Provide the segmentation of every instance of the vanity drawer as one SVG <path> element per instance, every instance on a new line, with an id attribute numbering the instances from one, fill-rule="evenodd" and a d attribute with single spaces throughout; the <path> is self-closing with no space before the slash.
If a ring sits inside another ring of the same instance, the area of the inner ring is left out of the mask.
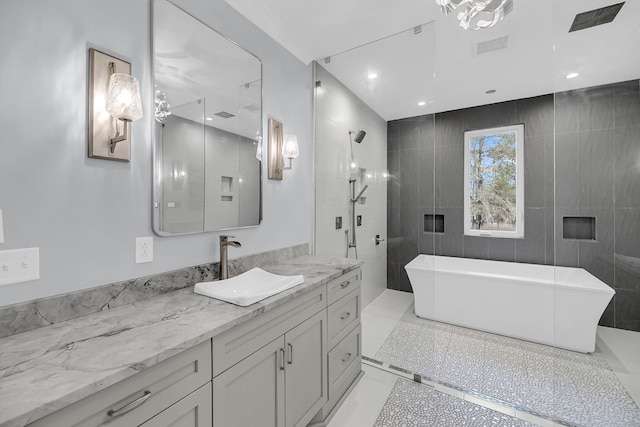
<path id="1" fill-rule="evenodd" d="M 331 281 L 327 285 L 327 301 L 329 305 L 333 304 L 336 301 L 360 286 L 361 276 L 361 269 L 357 269 L 348 273 Z"/>
<path id="2" fill-rule="evenodd" d="M 334 348 L 329 352 L 328 359 L 329 399 L 333 397 L 335 393 L 343 393 L 357 376 L 361 369 L 361 326 L 359 325 L 354 329 Z"/>
<path id="3" fill-rule="evenodd" d="M 360 319 L 361 299 L 361 295 L 360 288 L 354 288 L 356 289 L 328 307 L 328 326 L 329 348 L 331 348 L 345 337 L 355 324 L 359 323 Z"/>
<path id="4" fill-rule="evenodd" d="M 140 425 L 211 380 L 211 344 L 209 340 L 138 373 L 33 423 L 33 427 L 68 426 L 79 427 L 98 426 L 106 424 L 110 427 L 127 427 Z"/>

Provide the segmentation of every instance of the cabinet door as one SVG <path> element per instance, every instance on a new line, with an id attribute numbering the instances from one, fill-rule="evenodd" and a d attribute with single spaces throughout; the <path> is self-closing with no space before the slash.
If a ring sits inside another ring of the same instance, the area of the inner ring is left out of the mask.
<path id="1" fill-rule="evenodd" d="M 310 318 L 285 334 L 286 354 L 286 374 L 285 378 L 286 384 L 286 427 L 306 426 L 311 419 L 327 400 L 327 373 L 326 356 L 327 352 L 326 345 L 327 341 L 326 310 L 323 310 Z"/>
<path id="2" fill-rule="evenodd" d="M 209 383 L 187 396 L 141 425 L 141 427 L 203 427 L 211 425 L 212 410 L 211 403 L 211 384 Z"/>
<path id="3" fill-rule="evenodd" d="M 284 338 L 280 337 L 260 349 L 213 379 L 213 427 L 246 427 L 250 426 L 271 427 L 284 427 L 284 374 Z"/>

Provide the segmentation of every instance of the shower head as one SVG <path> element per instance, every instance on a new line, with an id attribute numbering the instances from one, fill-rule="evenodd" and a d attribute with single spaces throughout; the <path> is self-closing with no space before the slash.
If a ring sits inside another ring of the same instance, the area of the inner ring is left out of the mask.
<path id="1" fill-rule="evenodd" d="M 356 135 L 354 139 L 355 142 L 360 143 L 361 143 L 364 138 L 366 134 L 367 133 L 363 130 L 361 130 L 357 132 L 353 131 L 349 131 L 350 134 L 354 134 Z"/>

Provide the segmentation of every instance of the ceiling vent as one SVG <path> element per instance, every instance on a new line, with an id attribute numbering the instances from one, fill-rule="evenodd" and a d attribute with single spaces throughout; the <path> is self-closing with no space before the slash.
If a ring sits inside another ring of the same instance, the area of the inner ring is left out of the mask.
<path id="1" fill-rule="evenodd" d="M 254 103 L 253 103 L 243 106 L 244 109 L 248 111 L 253 112 L 259 111 L 261 110 L 261 106 Z"/>
<path id="2" fill-rule="evenodd" d="M 499 50 L 504 49 L 508 47 L 508 40 L 510 36 L 506 35 L 501 37 L 485 41 L 479 42 L 474 42 L 475 47 L 474 52 L 475 55 L 480 55 Z"/>
<path id="3" fill-rule="evenodd" d="M 577 14 L 570 28 L 569 32 L 577 31 L 612 22 L 624 4 L 624 2 L 617 4 Z"/>
<path id="4" fill-rule="evenodd" d="M 215 117 L 216 116 L 226 119 L 236 116 L 232 114 L 224 111 L 220 111 L 222 112 L 215 113 Z"/>

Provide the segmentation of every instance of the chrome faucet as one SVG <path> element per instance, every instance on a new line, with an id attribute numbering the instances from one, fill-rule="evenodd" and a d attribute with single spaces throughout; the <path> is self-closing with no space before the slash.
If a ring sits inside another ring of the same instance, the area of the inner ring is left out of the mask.
<path id="1" fill-rule="evenodd" d="M 227 239 L 231 238 L 235 238 L 235 236 L 221 235 L 219 244 L 220 246 L 220 272 L 219 279 L 224 280 L 228 278 L 228 266 L 227 247 L 230 246 L 237 247 L 235 248 L 241 247 L 241 243 L 237 241 L 231 241 Z"/>

